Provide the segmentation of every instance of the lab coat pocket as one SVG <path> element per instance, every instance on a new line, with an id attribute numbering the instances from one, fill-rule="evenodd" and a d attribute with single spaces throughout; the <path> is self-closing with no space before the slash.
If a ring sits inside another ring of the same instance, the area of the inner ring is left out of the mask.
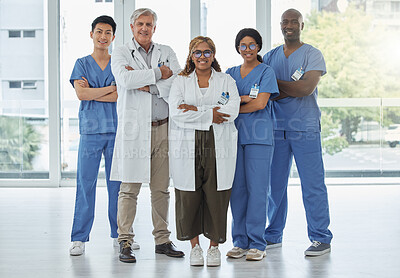
<path id="1" fill-rule="evenodd" d="M 136 140 L 139 135 L 138 113 L 138 110 L 128 109 L 125 113 L 124 117 L 123 122 L 118 124 L 122 124 L 122 127 L 125 141 L 126 140 Z"/>
<path id="2" fill-rule="evenodd" d="M 94 110 L 82 110 L 80 111 L 79 112 L 79 122 L 80 120 L 79 126 L 80 130 L 80 134 L 96 134 L 99 128 L 99 121 L 97 116 L 97 112 Z"/>

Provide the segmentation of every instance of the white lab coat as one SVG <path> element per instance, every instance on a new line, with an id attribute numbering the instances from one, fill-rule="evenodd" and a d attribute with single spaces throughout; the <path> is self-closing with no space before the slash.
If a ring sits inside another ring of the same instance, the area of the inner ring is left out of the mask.
<path id="1" fill-rule="evenodd" d="M 236 164 L 237 142 L 237 131 L 234 122 L 239 113 L 240 99 L 235 81 L 230 75 L 212 70 L 212 74 L 209 81 L 209 87 L 207 93 L 203 96 L 198 85 L 196 73 L 194 72 L 187 77 L 183 76 L 177 76 L 173 83 L 170 93 L 169 102 L 170 115 L 169 146 L 170 172 L 175 188 L 185 191 L 195 191 L 195 130 L 209 130 L 210 126 L 213 127 L 215 142 L 217 177 L 217 190 L 220 191 L 230 189 L 233 182 Z M 221 124 L 212 123 L 213 115 L 212 107 L 221 106 L 219 111 L 230 115 L 229 120 Z M 196 106 L 199 111 L 190 111 L 184 112 L 176 107 L 183 103 Z M 229 92 L 230 100 L 224 105 L 218 105 L 217 103 L 221 96 L 222 92 Z"/>
<path id="2" fill-rule="evenodd" d="M 152 97 L 150 93 L 137 90 L 139 88 L 149 85 L 155 84 L 161 97 L 168 101 L 169 92 L 173 80 L 176 74 L 180 72 L 180 68 L 175 52 L 168 46 L 162 45 L 154 43 L 151 65 L 153 69 L 149 69 L 143 58 L 134 45 L 132 40 L 124 45 L 114 49 L 111 58 L 111 68 L 117 84 L 118 98 L 117 105 L 118 125 L 115 142 L 111 172 L 111 180 L 133 183 L 150 183 L 151 147 L 151 125 Z M 168 79 L 156 81 L 154 70 L 161 61 L 172 70 L 174 75 Z M 124 67 L 128 64 L 135 70 L 129 71 Z"/>

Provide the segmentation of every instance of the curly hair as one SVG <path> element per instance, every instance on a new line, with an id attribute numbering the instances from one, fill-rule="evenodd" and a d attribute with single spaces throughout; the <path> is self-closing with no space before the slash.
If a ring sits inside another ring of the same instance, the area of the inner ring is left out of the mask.
<path id="1" fill-rule="evenodd" d="M 189 45 L 189 53 L 187 58 L 185 68 L 178 74 L 182 76 L 187 76 L 191 74 L 195 69 L 195 65 L 192 59 L 193 50 L 197 47 L 200 43 L 205 42 L 207 43 L 214 54 L 215 56 L 216 50 L 216 48 L 214 42 L 210 39 L 212 38 L 202 36 L 198 36 L 191 40 L 191 41 Z M 218 62 L 214 57 L 214 61 L 212 62 L 211 67 L 215 69 L 217 72 L 221 72 L 221 70 L 220 66 Z"/>

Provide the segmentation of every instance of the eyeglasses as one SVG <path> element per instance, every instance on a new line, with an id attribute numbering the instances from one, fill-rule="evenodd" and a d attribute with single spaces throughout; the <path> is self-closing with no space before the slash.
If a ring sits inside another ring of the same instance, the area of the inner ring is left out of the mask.
<path id="1" fill-rule="evenodd" d="M 240 46 L 240 50 L 243 51 L 244 51 L 248 48 L 251 50 L 255 50 L 257 46 L 256 44 L 251 44 L 248 46 L 244 44 L 241 44 Z"/>
<path id="2" fill-rule="evenodd" d="M 200 58 L 203 54 L 205 58 L 210 58 L 212 53 L 214 53 L 210 50 L 205 50 L 203 51 L 197 50 L 192 53 L 193 54 L 195 58 Z"/>

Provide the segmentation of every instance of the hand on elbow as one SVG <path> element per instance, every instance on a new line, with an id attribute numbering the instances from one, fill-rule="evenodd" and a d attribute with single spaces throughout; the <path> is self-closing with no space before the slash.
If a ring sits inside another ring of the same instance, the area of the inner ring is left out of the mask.
<path id="1" fill-rule="evenodd" d="M 172 70 L 168 67 L 164 65 L 160 66 L 159 68 L 161 72 L 161 79 L 167 79 L 173 75 L 173 74 Z"/>
<path id="2" fill-rule="evenodd" d="M 193 111 L 198 111 L 197 107 L 193 105 L 183 104 L 182 104 L 178 106 L 178 110 L 179 109 L 183 110 L 183 112 L 186 112 L 190 110 Z"/>
<path id="3" fill-rule="evenodd" d="M 217 111 L 221 108 L 220 107 L 217 107 L 213 108 L 213 118 L 212 122 L 218 124 L 220 124 L 227 121 L 230 116 L 231 115 L 219 112 Z"/>

